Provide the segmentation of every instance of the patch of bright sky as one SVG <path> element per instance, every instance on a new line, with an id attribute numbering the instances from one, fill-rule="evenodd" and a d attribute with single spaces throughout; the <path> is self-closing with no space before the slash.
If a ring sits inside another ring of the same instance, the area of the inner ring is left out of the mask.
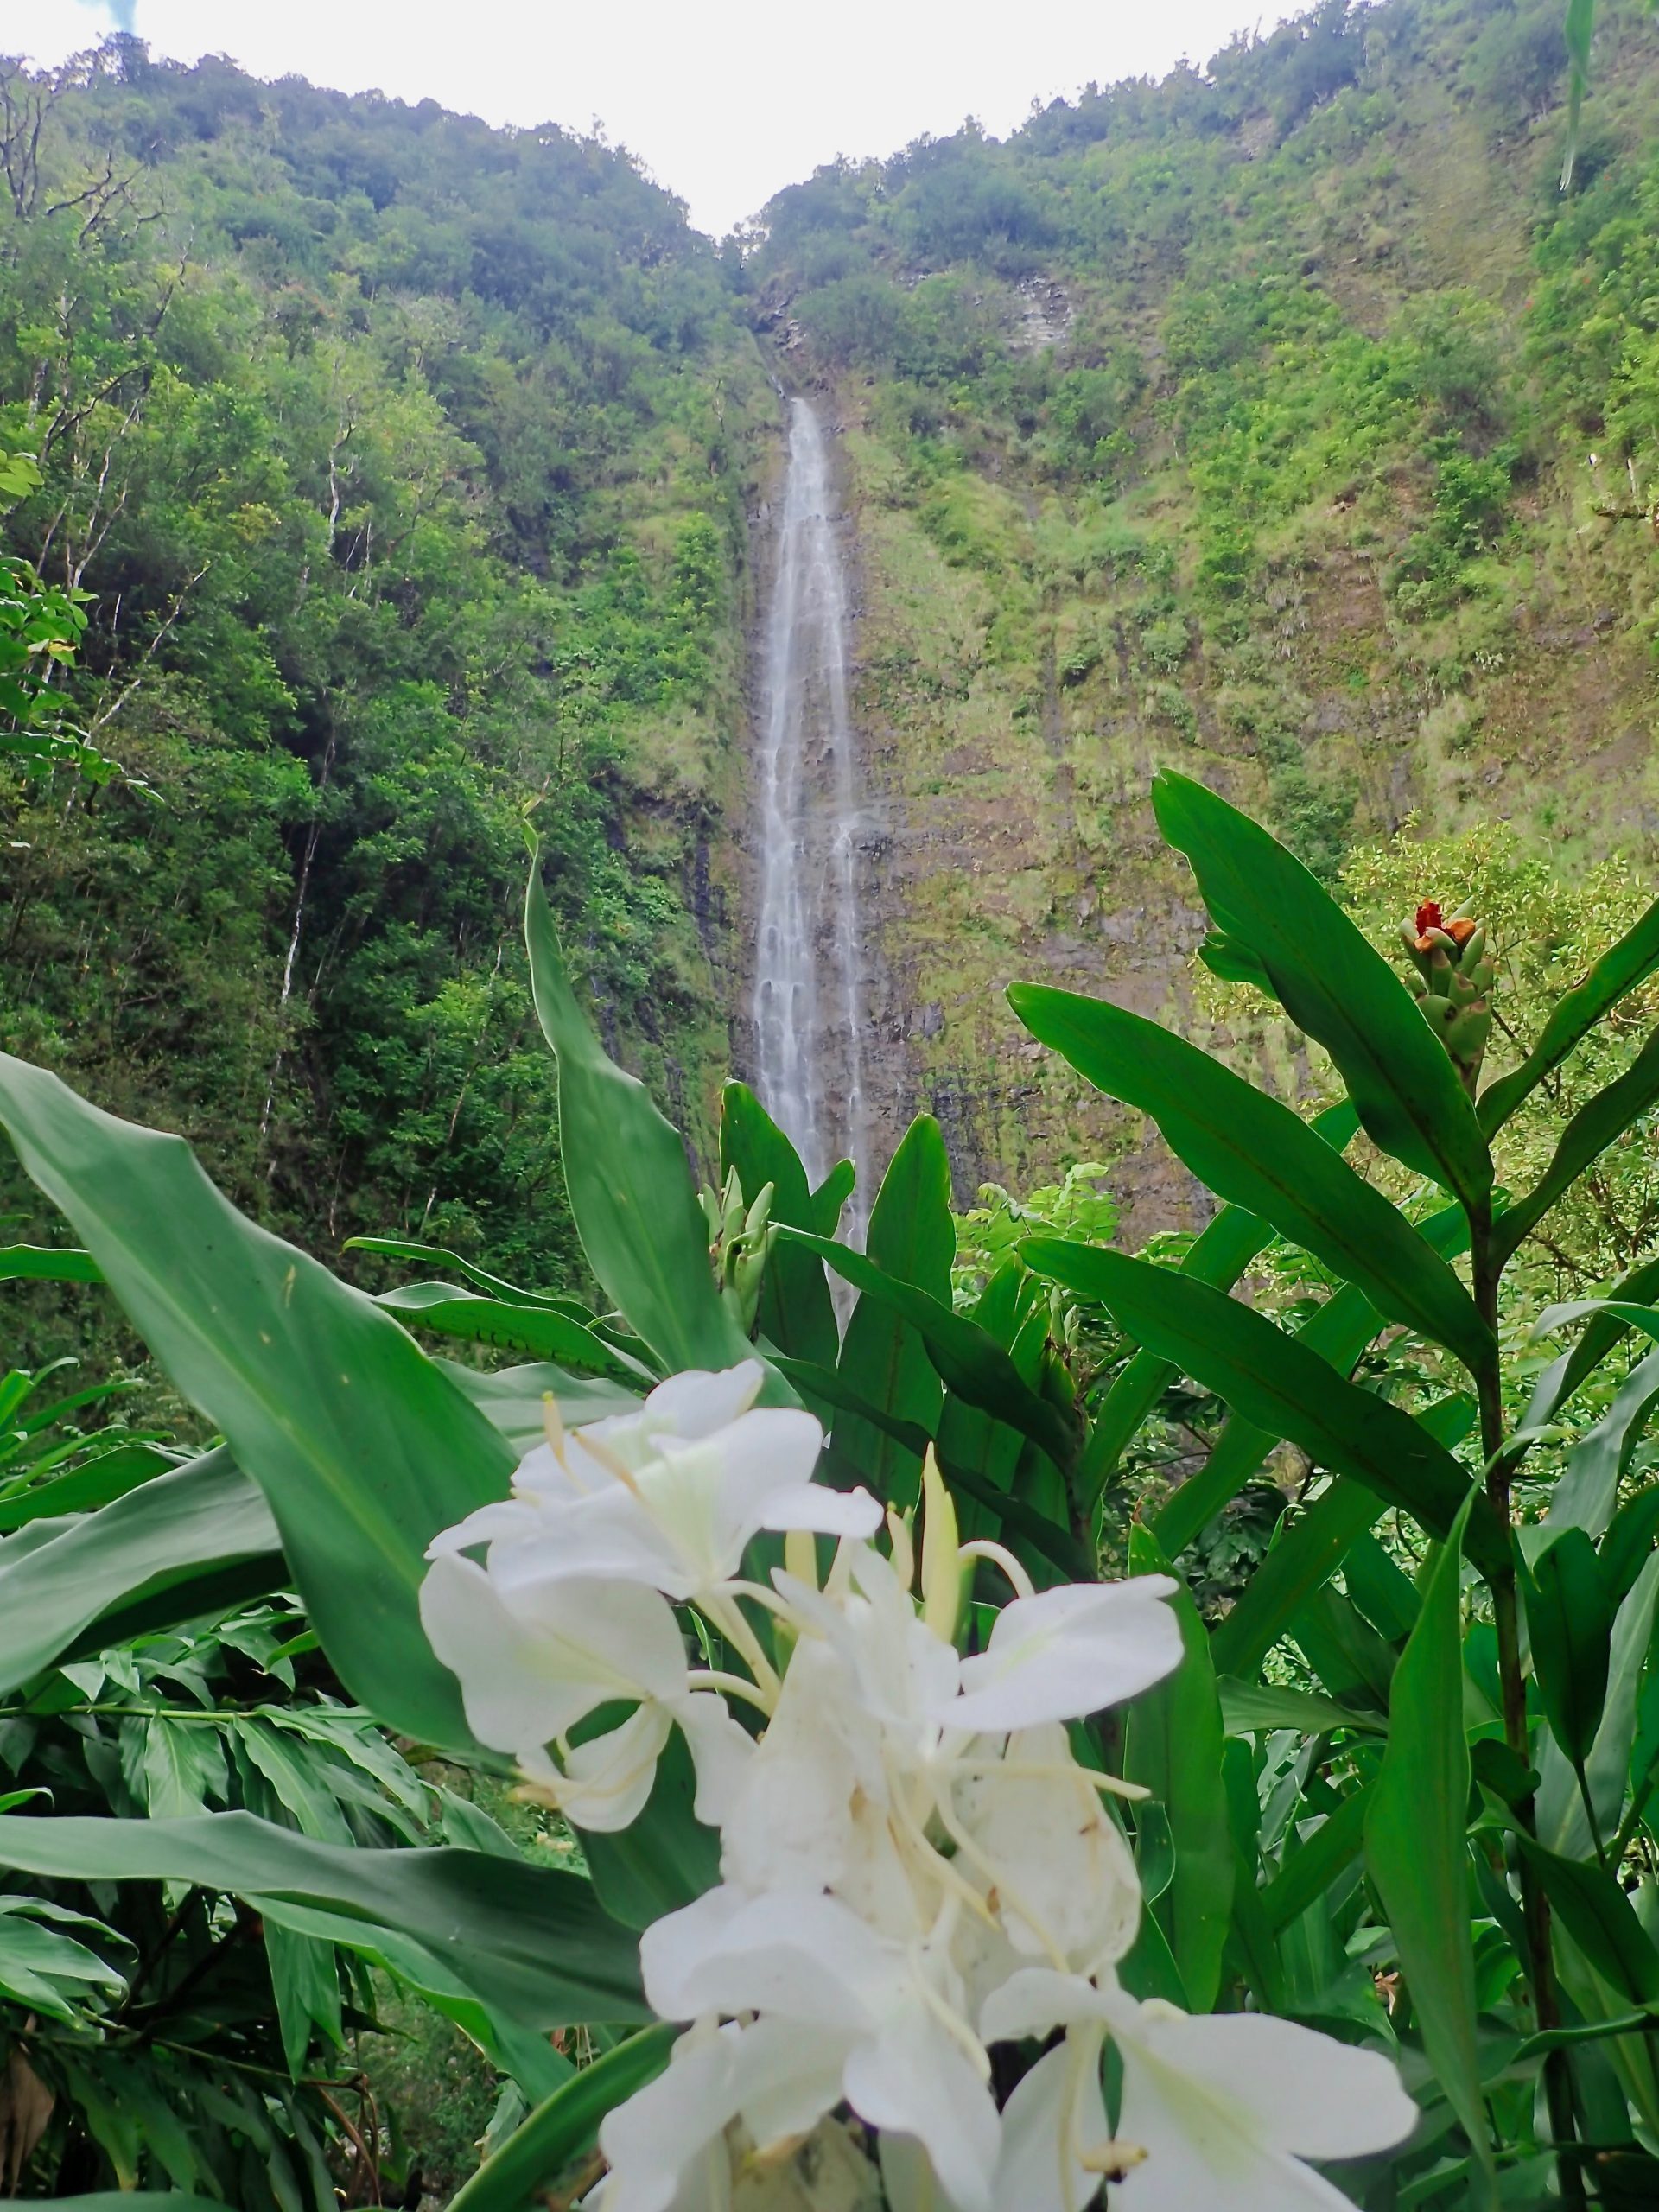
<path id="1" fill-rule="evenodd" d="M 697 226 L 720 235 L 757 211 L 774 192 L 838 156 L 888 155 L 925 132 L 946 135 L 970 115 L 997 137 L 1018 125 L 1035 102 L 1131 76 L 1163 74 L 1185 56 L 1201 63 L 1242 27 L 1270 29 L 1293 10 L 1281 0 L 830 0 L 830 5 L 779 7 L 774 0 L 470 0 L 461 8 L 380 0 L 27 0 L 30 56 L 45 64 L 94 42 L 118 20 L 148 40 L 154 53 L 190 61 L 206 52 L 226 53 L 260 78 L 296 74 L 346 92 L 374 88 L 412 102 L 428 97 L 497 124 L 552 122 L 583 132 L 600 124 L 610 142 L 630 148 L 663 185 L 684 198 Z"/>

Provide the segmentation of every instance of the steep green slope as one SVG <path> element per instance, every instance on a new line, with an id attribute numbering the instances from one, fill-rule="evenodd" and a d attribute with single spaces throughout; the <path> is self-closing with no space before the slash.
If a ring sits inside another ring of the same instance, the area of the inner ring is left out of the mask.
<path id="1" fill-rule="evenodd" d="M 1134 1144 L 1020 1036 L 998 988 L 1020 974 L 1098 988 L 1144 1011 L 1179 1002 L 1198 917 L 1154 837 L 1144 795 L 1154 768 L 1173 760 L 1261 812 L 1328 874 L 1351 843 L 1418 812 L 1435 828 L 1497 814 L 1548 838 L 1564 862 L 1622 845 L 1651 849 L 1654 529 L 1659 484 L 1659 30 L 1633 5 L 1605 10 L 1574 193 L 1558 194 L 1567 73 L 1555 0 L 1389 0 L 1362 11 L 1332 0 L 1298 23 L 1156 85 L 1127 84 L 1053 105 L 1000 146 L 967 131 L 879 163 L 825 170 L 775 200 L 750 270 L 784 359 L 834 383 L 861 565 L 862 712 L 879 796 L 872 871 L 887 976 L 883 1091 L 931 1098 L 951 1133 L 959 1179 L 1030 1177 L 1076 1149 Z M 1143 1230 L 1181 1208 L 1182 1185 L 1149 1153 L 1121 1165 Z"/>
<path id="2" fill-rule="evenodd" d="M 624 154 L 550 130 L 504 135 L 440 110 L 252 81 L 222 62 L 158 67 L 123 41 L 51 80 L 10 70 L 0 223 L 0 448 L 38 456 L 45 487 L 3 518 L 7 545 L 93 596 L 68 712 L 149 789 L 9 777 L 0 790 L 9 860 L 0 924 L 0 1046 L 51 1064 L 114 1109 L 188 1130 L 238 1198 L 326 1249 L 356 1229 L 427 1234 L 554 1279 L 574 1264 L 554 1149 L 551 1071 L 531 1020 L 518 942 L 522 804 L 537 795 L 551 890 L 610 1030 L 695 1130 L 724 1066 L 733 899 L 720 825 L 734 791 L 749 597 L 746 486 L 769 449 L 774 402 L 712 249 Z"/>

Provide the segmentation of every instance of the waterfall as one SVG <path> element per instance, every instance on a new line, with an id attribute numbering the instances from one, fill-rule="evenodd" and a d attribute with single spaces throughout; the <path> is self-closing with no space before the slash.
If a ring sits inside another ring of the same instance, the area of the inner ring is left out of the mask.
<path id="1" fill-rule="evenodd" d="M 861 1179 L 854 1219 L 866 1214 L 861 966 L 858 858 L 859 779 L 849 696 L 849 623 L 830 461 L 821 423 L 810 401 L 791 400 L 788 461 L 772 594 L 765 639 L 760 747 L 760 891 L 753 1007 L 758 1095 L 799 1150 L 814 1185 L 842 1154 L 852 1157 Z"/>

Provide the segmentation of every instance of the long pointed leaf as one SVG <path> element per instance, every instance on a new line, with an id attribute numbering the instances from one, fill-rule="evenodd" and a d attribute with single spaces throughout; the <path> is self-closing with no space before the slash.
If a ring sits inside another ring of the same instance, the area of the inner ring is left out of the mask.
<path id="1" fill-rule="evenodd" d="M 591 2148 L 604 2116 L 661 2074 L 681 2029 L 672 2024 L 660 2024 L 628 2038 L 585 2067 L 541 2104 L 450 2200 L 449 2212 L 521 2212 L 524 2206 L 544 2196 L 547 2188 L 566 2168 Z"/>
<path id="2" fill-rule="evenodd" d="M 781 1229 L 779 1236 L 814 1252 L 866 1298 L 889 1309 L 919 1335 L 943 1382 L 965 1402 L 993 1415 L 1043 1449 L 1063 1469 L 1075 1459 L 1078 1439 L 1058 1408 L 1031 1389 L 1020 1374 L 1010 1354 L 985 1329 L 918 1287 L 889 1276 L 867 1255 L 801 1230 Z"/>
<path id="3" fill-rule="evenodd" d="M 1457 1276 L 1389 1199 L 1363 1179 L 1294 1111 L 1206 1053 L 1153 1021 L 1106 1002 L 1036 986 L 1014 984 L 1007 995 L 1031 1033 L 1059 1052 L 1097 1088 L 1151 1116 L 1174 1153 L 1218 1197 L 1254 1212 L 1366 1294 L 1379 1311 L 1447 1346 L 1474 1368 L 1492 1352 L 1492 1336 Z"/>
<path id="4" fill-rule="evenodd" d="M 1531 1192 L 1503 1211 L 1493 1226 L 1493 1250 L 1499 1260 L 1507 1259 L 1542 1217 L 1565 1194 L 1606 1147 L 1659 1101 L 1659 1030 L 1655 1030 L 1631 1067 L 1589 1101 L 1566 1125 L 1547 1171 Z"/>
<path id="5" fill-rule="evenodd" d="M 1096 1512 L 1103 1491 L 1125 1448 L 1177 1376 L 1176 1368 L 1142 1349 L 1133 1355 L 1114 1382 L 1096 1416 L 1077 1467 L 1077 1492 L 1086 1510 Z M 1271 1238 L 1270 1225 L 1242 1208 L 1224 1205 L 1181 1259 L 1179 1271 L 1219 1289 L 1230 1291 Z M 1358 1127 L 1358 1116 L 1346 1099 L 1315 1116 L 1311 1126 L 1324 1141 L 1340 1152 L 1351 1142 Z"/>
<path id="6" fill-rule="evenodd" d="M 147 1482 L 102 1510 L 54 1523 L 32 1523 L 24 1538 L 0 1543 L 0 1689 L 14 1688 L 75 1647 L 85 1631 L 118 1609 L 172 1590 L 197 1591 L 201 1573 L 239 1561 L 270 1557 L 280 1550 L 277 1528 L 262 1495 L 221 1449 Z"/>
<path id="7" fill-rule="evenodd" d="M 232 1895 L 292 1900 L 414 1936 L 486 2002 L 530 2027 L 550 2028 L 584 2020 L 626 2023 L 650 2018 L 639 1990 L 637 1936 L 601 1912 L 589 1884 L 575 1875 L 465 1849 L 374 1849 L 321 1843 L 240 1812 L 168 1821 L 0 1815 L 0 1867 L 66 1880 L 185 1882 Z"/>
<path id="8" fill-rule="evenodd" d="M 525 926 L 534 1001 L 540 1024 L 557 1061 L 561 1153 L 571 1210 L 587 1259 L 605 1292 L 671 1372 L 687 1369 L 724 1370 L 753 1355 L 729 1302 L 719 1296 L 709 1266 L 707 1233 L 679 1135 L 658 1109 L 643 1085 L 607 1057 L 579 1005 L 568 976 L 537 867 L 532 867 L 526 898 Z"/>
<path id="9" fill-rule="evenodd" d="M 1370 1134 L 1386 1152 L 1444 1184 L 1466 1205 L 1478 1205 L 1491 1192 L 1493 1169 L 1484 1137 L 1449 1058 L 1399 977 L 1301 863 L 1259 826 L 1192 779 L 1166 772 L 1154 784 L 1154 804 L 1163 834 L 1191 860 L 1206 904 L 1218 927 L 1247 944 L 1271 976 L 1275 994 L 1295 1022 L 1329 1052 Z"/>
<path id="10" fill-rule="evenodd" d="M 869 1215 L 866 1254 L 888 1277 L 908 1282 L 948 1306 L 956 1237 L 951 1213 L 950 1163 L 937 1121 L 925 1115 L 914 1119 L 893 1155 Z M 849 1320 L 837 1365 L 839 1374 L 861 1399 L 895 1416 L 917 1422 L 931 1435 L 937 1428 L 943 1401 L 941 1385 L 918 1332 L 890 1306 L 861 1297 Z M 854 1422 L 842 1424 L 839 1440 L 877 1496 L 905 1507 L 919 1493 L 920 1462 L 879 1429 Z"/>
<path id="11" fill-rule="evenodd" d="M 1513 1112 L 1619 1000 L 1659 969 L 1659 900 L 1656 900 L 1630 929 L 1555 1005 L 1536 1044 L 1518 1066 L 1489 1083 L 1477 1103 L 1479 1120 L 1489 1138 L 1495 1135 Z"/>
<path id="12" fill-rule="evenodd" d="M 138 1331 L 175 1385 L 225 1435 L 238 1465 L 264 1491 L 318 1637 L 352 1694 L 394 1728 L 433 1743 L 469 1743 L 455 1679 L 436 1662 L 419 1626 L 416 1599 L 427 1542 L 467 1511 L 505 1495 L 515 1457 L 485 1419 L 391 1318 L 305 1255 L 246 1220 L 214 1189 L 181 1140 L 140 1129 L 92 1108 L 51 1075 L 0 1054 L 0 1117 L 26 1170 L 74 1224 Z"/>
<path id="13" fill-rule="evenodd" d="M 1037 1238 L 1021 1249 L 1032 1268 L 1101 1300 L 1129 1332 L 1224 1398 L 1259 1427 L 1291 1440 L 1326 1468 L 1353 1476 L 1386 1504 L 1404 1507 L 1434 1535 L 1448 1532 L 1467 1493 L 1467 1478 L 1457 1463 L 1421 1424 L 1387 1402 L 1344 1380 L 1323 1360 L 1236 1300 L 1141 1260 L 1058 1240 Z M 1471 1549 L 1491 1560 L 1507 1556 L 1507 1539 L 1478 1507 Z"/>
<path id="14" fill-rule="evenodd" d="M 772 1186 L 772 1221 L 814 1231 L 820 1227 L 804 1167 L 788 1137 L 745 1084 L 731 1082 L 723 1091 L 720 1136 L 722 1177 L 735 1168 L 745 1198 L 751 1204 L 766 1185 Z M 769 1254 L 762 1285 L 758 1319 L 760 1335 L 787 1356 L 834 1367 L 840 1342 L 832 1299 L 822 1264 L 809 1254 L 779 1239 Z"/>
<path id="15" fill-rule="evenodd" d="M 375 1303 L 411 1331 L 423 1330 L 453 1338 L 526 1352 L 537 1360 L 559 1362 L 579 1370 L 642 1383 L 647 1390 L 658 1378 L 643 1363 L 621 1352 L 581 1324 L 548 1307 L 511 1303 L 441 1281 L 404 1285 L 377 1295 Z"/>
<path id="16" fill-rule="evenodd" d="M 1484 2171 L 1490 2175 L 1490 2150 L 1477 2037 L 1474 1962 L 1470 1932 L 1466 1817 L 1471 1774 L 1463 1716 L 1460 1589 L 1461 1542 L 1475 1493 L 1471 1491 L 1447 1541 L 1434 1554 L 1423 1576 L 1421 1615 L 1394 1677 L 1388 1745 L 1363 1822 L 1367 1864 L 1382 1898 L 1436 2082 L 1460 2121 Z"/>
<path id="17" fill-rule="evenodd" d="M 1163 1928 L 1194 2011 L 1211 2011 L 1220 1987 L 1223 1951 L 1232 1910 L 1235 1865 L 1223 1771 L 1224 1734 L 1215 1670 L 1203 1624 L 1185 1588 L 1179 1586 L 1171 1603 L 1181 1630 L 1185 1656 L 1176 1671 L 1135 1700 L 1126 1724 L 1124 1777 L 1147 1788 L 1166 1815 L 1175 1853 L 1173 1878 L 1152 1907 Z M 1168 1565 L 1147 1530 L 1131 1529 L 1129 1562 L 1135 1573 L 1166 1573 Z"/>

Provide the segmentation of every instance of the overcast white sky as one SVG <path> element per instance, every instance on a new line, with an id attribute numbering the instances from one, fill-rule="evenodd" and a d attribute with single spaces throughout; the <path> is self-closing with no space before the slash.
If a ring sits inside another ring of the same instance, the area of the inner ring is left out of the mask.
<path id="1" fill-rule="evenodd" d="M 660 182 L 685 199 L 698 226 L 721 234 L 758 209 L 773 192 L 837 156 L 887 155 L 923 132 L 949 133 L 970 114 L 999 137 L 1021 121 L 1033 102 L 1129 75 L 1162 74 L 1184 55 L 1202 62 L 1243 25 L 1272 26 L 1294 10 L 1283 0 L 829 0 L 830 5 L 779 7 L 774 0 L 468 0 L 458 7 L 381 0 L 28 0 L 27 32 L 34 60 L 50 62 L 96 41 L 118 16 L 162 54 L 186 60 L 218 50 L 263 78 L 296 73 L 344 91 L 375 88 L 412 101 L 428 96 L 499 124 L 555 122 L 582 132 L 601 122 L 609 140 L 634 150 Z M 5 24 L 11 0 L 0 0 L 0 47 L 12 46 L 19 33 Z"/>

